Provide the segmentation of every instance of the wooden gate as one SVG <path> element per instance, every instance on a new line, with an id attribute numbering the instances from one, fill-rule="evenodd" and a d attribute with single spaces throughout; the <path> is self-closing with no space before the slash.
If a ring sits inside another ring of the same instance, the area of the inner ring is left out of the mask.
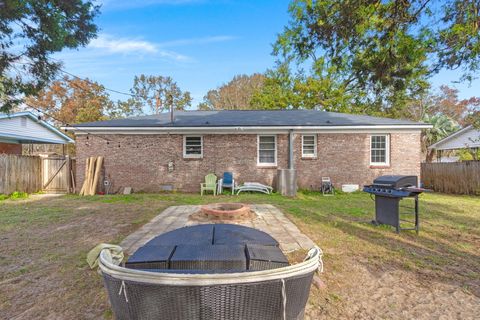
<path id="1" fill-rule="evenodd" d="M 72 168 L 72 160 L 67 156 L 60 156 L 54 157 L 42 158 L 42 191 L 49 193 L 68 193 L 75 192 L 74 187 L 74 178 Z"/>

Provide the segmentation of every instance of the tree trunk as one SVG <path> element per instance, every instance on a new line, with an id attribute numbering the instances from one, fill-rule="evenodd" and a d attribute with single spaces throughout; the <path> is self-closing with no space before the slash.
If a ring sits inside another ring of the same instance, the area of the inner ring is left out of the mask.
<path id="1" fill-rule="evenodd" d="M 427 163 L 431 163 L 433 161 L 433 157 L 435 153 L 435 150 L 429 150 L 427 149 L 426 161 Z"/>

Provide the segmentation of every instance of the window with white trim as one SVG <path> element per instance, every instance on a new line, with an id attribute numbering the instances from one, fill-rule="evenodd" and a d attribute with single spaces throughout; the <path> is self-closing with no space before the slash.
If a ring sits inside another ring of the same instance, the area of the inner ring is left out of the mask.
<path id="1" fill-rule="evenodd" d="M 261 166 L 276 166 L 277 151 L 276 148 L 276 135 L 258 135 L 258 145 L 257 164 Z"/>
<path id="2" fill-rule="evenodd" d="M 302 157 L 307 158 L 313 158 L 317 156 L 317 145 L 316 140 L 317 142 L 317 136 L 315 135 L 302 135 Z"/>
<path id="3" fill-rule="evenodd" d="M 183 153 L 184 158 L 202 158 L 203 156 L 203 137 L 201 136 L 184 136 Z"/>
<path id="4" fill-rule="evenodd" d="M 370 144 L 370 165 L 378 165 L 382 166 L 389 165 L 389 135 L 372 135 L 370 139 L 371 139 Z"/>

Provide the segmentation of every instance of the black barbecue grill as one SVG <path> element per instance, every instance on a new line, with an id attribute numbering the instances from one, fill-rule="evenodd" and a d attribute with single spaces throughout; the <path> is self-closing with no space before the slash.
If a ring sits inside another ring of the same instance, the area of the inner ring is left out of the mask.
<path id="1" fill-rule="evenodd" d="M 419 228 L 418 203 L 418 195 L 426 190 L 418 187 L 418 178 L 415 176 L 387 175 L 385 176 L 381 176 L 375 179 L 372 185 L 365 185 L 362 191 L 375 195 L 375 219 L 373 222 L 376 224 L 384 224 L 393 226 L 396 228 L 397 234 L 401 230 L 415 230 L 418 234 Z M 408 197 L 414 198 L 414 221 L 408 221 L 400 219 L 400 200 Z M 400 222 L 402 221 L 413 224 L 414 228 L 400 228 Z"/>

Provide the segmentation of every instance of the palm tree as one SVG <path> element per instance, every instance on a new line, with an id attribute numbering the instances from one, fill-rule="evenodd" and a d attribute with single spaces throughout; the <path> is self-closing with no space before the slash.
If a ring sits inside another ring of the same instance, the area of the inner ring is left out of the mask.
<path id="1" fill-rule="evenodd" d="M 458 123 L 453 120 L 449 117 L 443 114 L 436 114 L 432 116 L 425 114 L 423 121 L 432 125 L 433 127 L 424 131 L 422 135 L 422 148 L 426 155 L 426 162 L 431 162 L 433 158 L 434 154 L 434 150 L 426 149 L 431 145 L 436 142 L 446 137 L 459 129 Z"/>

